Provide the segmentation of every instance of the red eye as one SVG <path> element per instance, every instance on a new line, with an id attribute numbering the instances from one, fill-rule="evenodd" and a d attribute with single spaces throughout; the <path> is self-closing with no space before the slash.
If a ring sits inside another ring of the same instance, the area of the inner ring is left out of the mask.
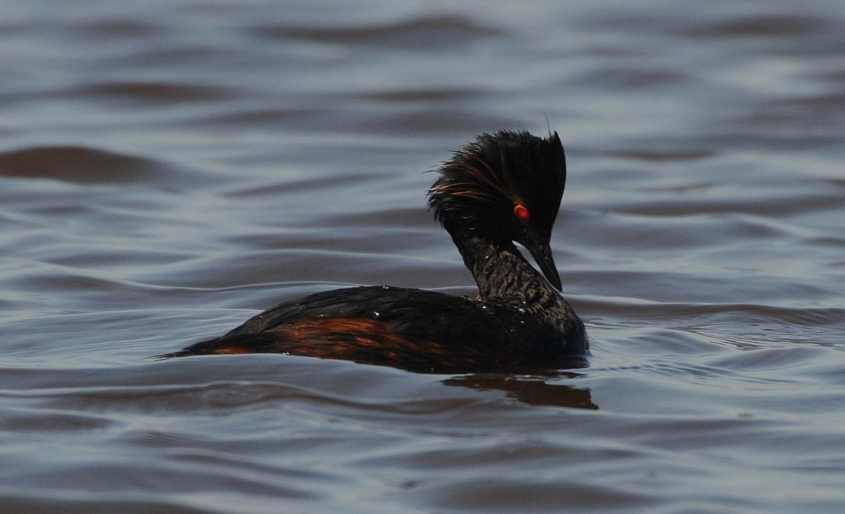
<path id="1" fill-rule="evenodd" d="M 524 205 L 518 202 L 514 207 L 513 212 L 516 217 L 523 221 L 528 221 L 530 218 L 530 214 L 528 208 Z"/>

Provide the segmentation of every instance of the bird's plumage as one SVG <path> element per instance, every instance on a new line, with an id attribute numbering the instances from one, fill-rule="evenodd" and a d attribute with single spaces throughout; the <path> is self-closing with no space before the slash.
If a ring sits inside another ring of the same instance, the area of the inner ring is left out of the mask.
<path id="1" fill-rule="evenodd" d="M 561 283 L 551 253 L 549 241 L 566 182 L 566 168 L 563 148 L 556 132 L 543 140 L 526 132 L 502 131 L 477 137 L 440 166 L 438 178 L 427 193 L 430 208 L 452 238 L 480 288 L 477 298 L 464 298 L 431 291 L 377 286 L 342 289 L 319 293 L 275 306 L 220 337 L 195 344 L 168 356 L 271 352 L 350 360 L 427 372 L 508 371 L 557 368 L 582 363 L 588 347 L 584 326 L 568 302 L 558 292 Z M 513 244 L 515 240 L 530 250 L 546 279 L 535 271 Z"/>

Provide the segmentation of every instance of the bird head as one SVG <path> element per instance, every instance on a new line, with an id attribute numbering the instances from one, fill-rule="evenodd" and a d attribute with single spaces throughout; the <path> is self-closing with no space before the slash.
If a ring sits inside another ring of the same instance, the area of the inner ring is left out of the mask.
<path id="1" fill-rule="evenodd" d="M 550 247 L 551 232 L 558 212 L 566 181 L 565 153 L 557 132 L 545 138 L 536 137 L 526 132 L 500 131 L 492 134 L 482 134 L 459 150 L 439 167 L 439 176 L 428 192 L 428 202 L 436 218 L 457 242 L 460 238 L 477 237 L 501 245 L 521 244 L 531 253 L 546 278 L 559 290 L 561 285 Z"/>

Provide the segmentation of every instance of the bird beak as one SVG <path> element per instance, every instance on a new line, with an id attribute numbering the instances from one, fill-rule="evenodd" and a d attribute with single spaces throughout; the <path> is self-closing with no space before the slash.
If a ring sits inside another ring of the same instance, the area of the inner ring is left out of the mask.
<path id="1" fill-rule="evenodd" d="M 528 231 L 524 247 L 530 252 L 542 273 L 549 282 L 556 290 L 561 291 L 562 287 L 561 280 L 554 261 L 551 250 L 549 237 L 543 237 L 534 231 Z"/>

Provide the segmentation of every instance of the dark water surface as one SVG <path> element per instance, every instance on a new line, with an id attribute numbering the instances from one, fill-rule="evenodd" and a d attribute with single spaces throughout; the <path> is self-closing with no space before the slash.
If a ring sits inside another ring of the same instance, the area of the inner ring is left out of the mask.
<path id="1" fill-rule="evenodd" d="M 845 14 L 841 1 L 661 2 L 379 2 L 347 3 L 170 0 L 138 2 L 0 1 L 0 512 L 494 513 L 837 513 L 845 510 Z M 424 210 L 424 191 L 434 177 L 422 173 L 480 131 L 513 127 L 545 132 L 546 120 L 563 135 L 569 156 L 569 182 L 553 243 L 566 294 L 587 322 L 594 353 L 590 367 L 547 376 L 480 375 L 444 376 L 280 355 L 197 358 L 160 362 L 149 357 L 222 332 L 275 302 L 342 285 L 384 283 L 468 294 L 473 284 L 450 241 Z"/>

